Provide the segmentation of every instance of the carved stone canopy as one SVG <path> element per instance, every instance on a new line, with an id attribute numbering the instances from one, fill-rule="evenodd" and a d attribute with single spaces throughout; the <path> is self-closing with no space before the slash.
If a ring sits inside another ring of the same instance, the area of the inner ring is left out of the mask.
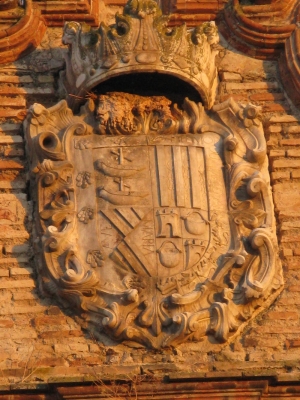
<path id="1" fill-rule="evenodd" d="M 66 57 L 66 69 L 61 75 L 60 80 L 63 91 L 67 97 L 69 105 L 73 108 L 84 99 L 91 90 L 101 83 L 116 76 L 135 73 L 156 73 L 173 76 L 188 83 L 199 93 L 205 108 L 211 108 L 214 103 L 218 79 L 215 64 L 215 57 L 217 53 L 215 46 L 219 39 L 217 29 L 214 22 L 206 22 L 190 30 L 185 25 L 171 28 L 167 26 L 169 16 L 163 15 L 155 0 L 129 0 L 122 14 L 116 14 L 116 23 L 107 27 L 103 22 L 98 29 L 93 29 L 85 24 L 80 24 L 76 22 L 65 22 L 63 37 L 63 43 L 69 46 L 69 51 Z"/>
<path id="2" fill-rule="evenodd" d="M 232 99 L 213 107 L 213 112 L 207 113 L 201 104 L 186 99 L 180 108 L 162 96 L 145 97 L 118 92 L 105 94 L 89 100 L 76 117 L 64 100 L 48 109 L 36 103 L 29 111 L 25 126 L 32 173 L 32 190 L 35 197 L 35 236 L 37 268 L 44 289 L 69 302 L 80 317 L 83 325 L 105 341 L 105 337 L 130 344 L 134 342 L 155 349 L 178 345 L 189 340 L 215 343 L 228 341 L 268 302 L 277 295 L 282 284 L 281 268 L 278 262 L 273 211 L 266 160 L 266 145 L 258 112 L 253 106 L 240 107 Z"/>

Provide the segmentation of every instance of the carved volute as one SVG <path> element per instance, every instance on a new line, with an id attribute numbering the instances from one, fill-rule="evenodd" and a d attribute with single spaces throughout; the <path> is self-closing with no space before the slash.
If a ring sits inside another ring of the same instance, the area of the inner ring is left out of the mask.
<path id="1" fill-rule="evenodd" d="M 106 337 L 129 344 L 134 342 L 155 349 L 178 345 L 187 341 L 225 342 L 233 338 L 251 317 L 277 296 L 282 285 L 281 267 L 277 259 L 277 248 L 264 135 L 258 110 L 253 106 L 240 106 L 231 99 L 213 106 L 214 78 L 205 85 L 204 77 L 191 72 L 191 67 L 209 65 L 210 42 L 217 34 L 213 25 L 205 24 L 191 32 L 184 27 L 169 31 L 157 5 L 151 1 L 129 1 L 114 27 L 102 26 L 95 32 L 74 22 L 66 23 L 63 41 L 71 46 L 63 79 L 65 87 L 73 85 L 77 94 L 99 83 L 102 79 L 136 70 L 157 72 L 157 63 L 163 63 L 162 54 L 170 58 L 165 67 L 170 75 L 177 64 L 175 76 L 191 83 L 199 76 L 198 88 L 205 105 L 185 98 L 181 104 L 176 104 L 167 96 L 144 96 L 120 91 L 101 93 L 95 91 L 76 116 L 65 100 L 48 109 L 37 103 L 29 110 L 25 125 L 32 175 L 32 191 L 35 201 L 35 228 L 36 262 L 42 288 L 72 305 L 83 325 L 104 342 Z M 211 71 L 210 79 L 215 73 L 215 64 L 210 64 Z M 73 56 L 79 62 L 78 68 L 70 61 Z M 157 29 L 164 33 L 164 39 L 158 38 Z M 179 55 L 182 42 L 185 55 Z M 186 69 L 183 60 L 190 63 Z"/>

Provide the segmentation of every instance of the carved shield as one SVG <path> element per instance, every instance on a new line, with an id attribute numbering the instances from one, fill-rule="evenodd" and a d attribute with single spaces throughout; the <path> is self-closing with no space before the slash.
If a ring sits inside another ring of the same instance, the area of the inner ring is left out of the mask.
<path id="1" fill-rule="evenodd" d="M 122 103 L 122 112 L 117 112 L 119 97 L 112 94 L 99 100 L 98 108 L 91 100 L 78 116 L 74 116 L 64 101 L 48 110 L 37 104 L 32 108 L 26 122 L 27 135 L 34 179 L 33 186 L 36 195 L 36 243 L 40 242 L 37 258 L 43 288 L 71 302 L 85 325 L 98 334 L 104 333 L 117 340 L 136 341 L 153 349 L 207 337 L 214 341 L 226 341 L 264 300 L 274 294 L 281 284 L 280 269 L 276 263 L 274 248 L 272 208 L 266 172 L 264 138 L 258 118 L 249 129 L 243 122 L 244 111 L 231 101 L 215 107 L 215 117 L 207 116 L 201 105 L 185 100 L 184 111 L 172 110 L 165 98 L 156 98 L 141 111 L 141 99 L 126 97 L 131 101 Z M 253 110 L 249 115 L 256 116 Z"/>

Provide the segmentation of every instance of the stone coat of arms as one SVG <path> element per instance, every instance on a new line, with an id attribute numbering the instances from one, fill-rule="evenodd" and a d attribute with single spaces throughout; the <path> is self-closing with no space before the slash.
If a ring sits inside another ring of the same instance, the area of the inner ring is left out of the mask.
<path id="1" fill-rule="evenodd" d="M 32 186 L 35 198 L 35 241 L 38 272 L 44 289 L 72 305 L 85 327 L 119 341 L 134 342 L 157 349 L 190 341 L 208 340 L 213 343 L 227 341 L 267 300 L 276 296 L 282 284 L 281 270 L 277 260 L 273 214 L 266 160 L 266 146 L 258 111 L 252 106 L 240 106 L 230 99 L 206 111 L 202 104 L 186 99 L 178 106 L 163 96 L 144 96 L 120 92 L 94 94 L 75 116 L 65 100 L 48 109 L 37 103 L 30 108 L 25 125 L 32 172 Z M 80 75 L 75 79 L 80 87 L 86 79 L 95 79 L 96 71 L 89 77 Z M 135 59 L 142 64 L 153 62 L 145 56 Z"/>

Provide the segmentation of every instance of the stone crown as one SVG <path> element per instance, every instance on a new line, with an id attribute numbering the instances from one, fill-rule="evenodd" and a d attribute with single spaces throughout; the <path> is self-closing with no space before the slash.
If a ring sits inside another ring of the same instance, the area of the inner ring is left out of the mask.
<path id="1" fill-rule="evenodd" d="M 176 27 L 168 27 L 169 16 L 163 15 L 157 3 L 152 0 L 129 0 L 122 14 L 117 13 L 115 17 L 115 24 L 107 26 L 102 22 L 99 28 L 93 29 L 86 25 L 75 22 L 65 22 L 62 42 L 70 47 L 66 58 L 66 70 L 61 75 L 61 83 L 69 98 L 69 104 L 80 102 L 80 97 L 85 98 L 87 93 L 100 83 L 113 77 L 125 74 L 147 72 L 155 72 L 172 75 L 192 85 L 199 92 L 205 108 L 211 108 L 214 102 L 217 83 L 217 76 L 215 64 L 216 46 L 219 39 L 217 29 L 214 22 L 206 22 L 190 30 L 184 25 Z"/>

